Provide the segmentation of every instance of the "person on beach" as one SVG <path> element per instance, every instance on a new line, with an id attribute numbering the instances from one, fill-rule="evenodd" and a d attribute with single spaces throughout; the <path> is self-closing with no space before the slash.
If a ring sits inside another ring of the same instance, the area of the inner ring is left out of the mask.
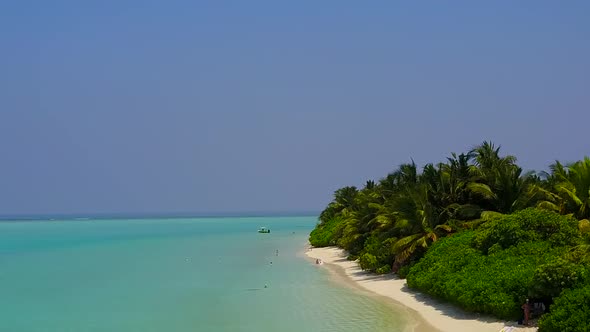
<path id="1" fill-rule="evenodd" d="M 530 313 L 530 308 L 529 299 L 526 299 L 526 302 L 522 305 L 523 313 L 524 311 L 524 316 L 523 325 L 529 325 Z"/>

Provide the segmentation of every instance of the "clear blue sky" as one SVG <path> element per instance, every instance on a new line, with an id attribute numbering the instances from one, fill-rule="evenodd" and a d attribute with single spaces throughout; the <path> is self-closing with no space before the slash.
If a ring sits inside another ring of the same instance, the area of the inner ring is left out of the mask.
<path id="1" fill-rule="evenodd" d="M 574 161 L 590 153 L 590 1 L 289 1 L 93 1 L 4 1 L 0 6 L 0 214 L 224 212 L 253 211 L 305 211 L 322 209 L 336 188 L 379 178 L 411 158 L 420 164 L 442 161 L 451 151 L 462 152 L 487 139 L 503 146 L 503 151 L 517 156 L 524 169 L 543 169 L 554 160 Z"/>

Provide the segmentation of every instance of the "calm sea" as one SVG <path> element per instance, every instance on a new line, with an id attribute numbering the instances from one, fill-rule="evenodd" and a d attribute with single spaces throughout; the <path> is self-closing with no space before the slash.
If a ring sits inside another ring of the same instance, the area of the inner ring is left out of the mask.
<path id="1" fill-rule="evenodd" d="M 315 223 L 315 217 L 258 218 L 113 219 L 109 220 L 69 220 L 0 222 L 0 331 L 20 332 L 82 331 L 229 331 L 284 332 L 295 331 L 402 331 L 407 322 L 403 313 L 396 314 L 389 305 L 368 295 L 332 282 L 328 270 L 313 265 L 302 254 L 309 233 Z M 264 225 L 273 231 L 269 234 L 259 234 L 256 229 Z"/>

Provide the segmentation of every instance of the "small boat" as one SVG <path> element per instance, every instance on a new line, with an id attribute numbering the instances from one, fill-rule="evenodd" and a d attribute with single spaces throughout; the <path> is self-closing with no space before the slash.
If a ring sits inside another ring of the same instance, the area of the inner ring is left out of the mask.
<path id="1" fill-rule="evenodd" d="M 261 227 L 258 231 L 258 233 L 270 233 L 270 229 L 268 229 L 265 227 Z"/>

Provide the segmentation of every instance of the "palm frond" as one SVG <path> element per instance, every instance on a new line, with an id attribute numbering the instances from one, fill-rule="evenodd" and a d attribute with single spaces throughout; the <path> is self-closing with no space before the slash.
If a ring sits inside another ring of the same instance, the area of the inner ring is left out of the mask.
<path id="1" fill-rule="evenodd" d="M 483 183 L 478 183 L 472 182 L 467 185 L 467 188 L 472 192 L 478 194 L 487 199 L 497 199 L 496 195 L 488 185 Z"/>
<path id="2" fill-rule="evenodd" d="M 552 211 L 559 211 L 559 206 L 556 205 L 556 204 L 549 201 L 542 201 L 537 204 L 537 206 L 538 208 Z"/>

